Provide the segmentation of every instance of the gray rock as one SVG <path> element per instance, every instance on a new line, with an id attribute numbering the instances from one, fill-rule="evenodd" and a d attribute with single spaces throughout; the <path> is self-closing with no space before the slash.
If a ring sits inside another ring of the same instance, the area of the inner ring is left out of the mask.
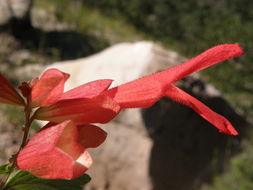
<path id="1" fill-rule="evenodd" d="M 7 0 L 0 0 L 0 26 L 5 24 L 9 21 L 12 16 L 9 6 L 9 5 Z"/>
<path id="2" fill-rule="evenodd" d="M 30 0 L 0 0 L 0 26 L 3 25 L 7 24 L 12 18 L 21 19 L 25 18 L 29 13 L 32 1 Z"/>

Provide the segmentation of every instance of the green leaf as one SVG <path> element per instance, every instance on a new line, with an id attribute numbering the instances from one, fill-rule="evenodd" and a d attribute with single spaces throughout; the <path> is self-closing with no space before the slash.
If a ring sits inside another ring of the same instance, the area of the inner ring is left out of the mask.
<path id="1" fill-rule="evenodd" d="M 0 174 L 7 174 L 11 172 L 9 165 L 10 164 L 6 164 L 1 166 L 0 167 Z"/>
<path id="2" fill-rule="evenodd" d="M 77 178 L 70 180 L 59 179 L 55 180 L 50 180 L 39 178 L 34 176 L 28 172 L 24 171 L 18 171 L 8 182 L 5 187 L 4 190 L 82 190 L 84 185 L 88 183 L 91 179 L 87 174 L 85 174 Z"/>

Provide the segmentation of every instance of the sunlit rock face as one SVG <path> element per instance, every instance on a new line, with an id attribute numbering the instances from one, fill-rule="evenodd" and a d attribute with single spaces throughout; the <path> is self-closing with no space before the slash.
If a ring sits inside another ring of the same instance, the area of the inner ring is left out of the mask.
<path id="1" fill-rule="evenodd" d="M 199 190 L 200 186 L 209 181 L 216 174 L 222 172 L 226 162 L 237 150 L 240 146 L 240 139 L 236 137 L 231 137 L 218 133 L 218 131 L 189 108 L 164 98 L 150 108 L 144 109 L 130 109 L 121 113 L 113 122 L 102 127 L 108 132 L 108 137 L 105 143 L 100 148 L 93 151 L 94 164 L 88 173 L 92 176 L 92 182 L 85 188 L 97 190 L 194 190 Z M 72 75 L 67 83 L 66 89 L 70 89 L 77 86 L 90 81 L 100 79 L 114 79 L 113 86 L 119 85 L 146 75 L 157 72 L 181 63 L 185 61 L 185 58 L 172 51 L 169 51 L 154 43 L 143 41 L 145 42 L 125 43 L 118 44 L 108 48 L 103 51 L 88 57 L 79 59 L 55 63 L 49 66 L 51 68 L 57 68 Z M 241 134 L 241 139 L 245 132 L 241 129 L 246 129 L 247 122 L 238 115 L 221 96 L 220 92 L 211 85 L 201 80 L 200 76 L 195 74 L 180 81 L 176 84 L 182 89 L 186 91 L 229 119 Z"/>
<path id="2" fill-rule="evenodd" d="M 31 5 L 31 0 L 0 0 L 0 26 L 3 25 L 7 24 L 12 18 L 21 19 L 22 19 L 27 16 L 28 13 Z"/>

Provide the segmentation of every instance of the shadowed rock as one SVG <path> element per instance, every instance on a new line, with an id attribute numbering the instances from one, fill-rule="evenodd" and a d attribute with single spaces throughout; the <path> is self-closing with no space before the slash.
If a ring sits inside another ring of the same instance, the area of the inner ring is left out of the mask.
<path id="1" fill-rule="evenodd" d="M 7 27 L 11 30 L 27 30 L 27 28 L 31 28 L 30 15 L 30 11 L 32 4 L 32 0 L 0 0 L 0 30 L 5 27 Z M 21 32 L 22 34 L 22 31 L 18 31 L 16 32 Z"/>

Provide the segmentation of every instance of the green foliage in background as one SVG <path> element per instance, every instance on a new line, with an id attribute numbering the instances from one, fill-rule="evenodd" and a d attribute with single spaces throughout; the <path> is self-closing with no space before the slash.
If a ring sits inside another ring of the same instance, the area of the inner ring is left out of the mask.
<path id="1" fill-rule="evenodd" d="M 249 146 L 242 154 L 232 159 L 231 163 L 231 167 L 227 172 L 222 175 L 215 178 L 213 182 L 213 186 L 207 186 L 202 188 L 202 190 L 252 190 L 253 188 L 253 169 L 252 165 L 253 161 L 252 146 Z"/>
<path id="2" fill-rule="evenodd" d="M 115 43 L 122 41 L 140 40 L 148 37 L 145 33 L 141 31 L 136 29 L 133 25 L 129 24 L 125 17 L 117 14 L 117 19 L 115 19 L 114 15 L 106 15 L 102 12 L 96 8 L 89 7 L 84 5 L 81 0 L 72 0 L 74 1 L 66 0 L 59 0 L 51 1 L 47 0 L 43 1 L 35 0 L 35 7 L 38 8 L 53 9 L 58 20 L 60 21 L 67 22 L 75 26 L 75 31 L 81 34 L 95 37 L 100 40 L 98 40 L 94 43 L 92 43 L 98 51 L 110 45 L 104 42 L 104 40 L 110 43 L 110 44 Z"/>

